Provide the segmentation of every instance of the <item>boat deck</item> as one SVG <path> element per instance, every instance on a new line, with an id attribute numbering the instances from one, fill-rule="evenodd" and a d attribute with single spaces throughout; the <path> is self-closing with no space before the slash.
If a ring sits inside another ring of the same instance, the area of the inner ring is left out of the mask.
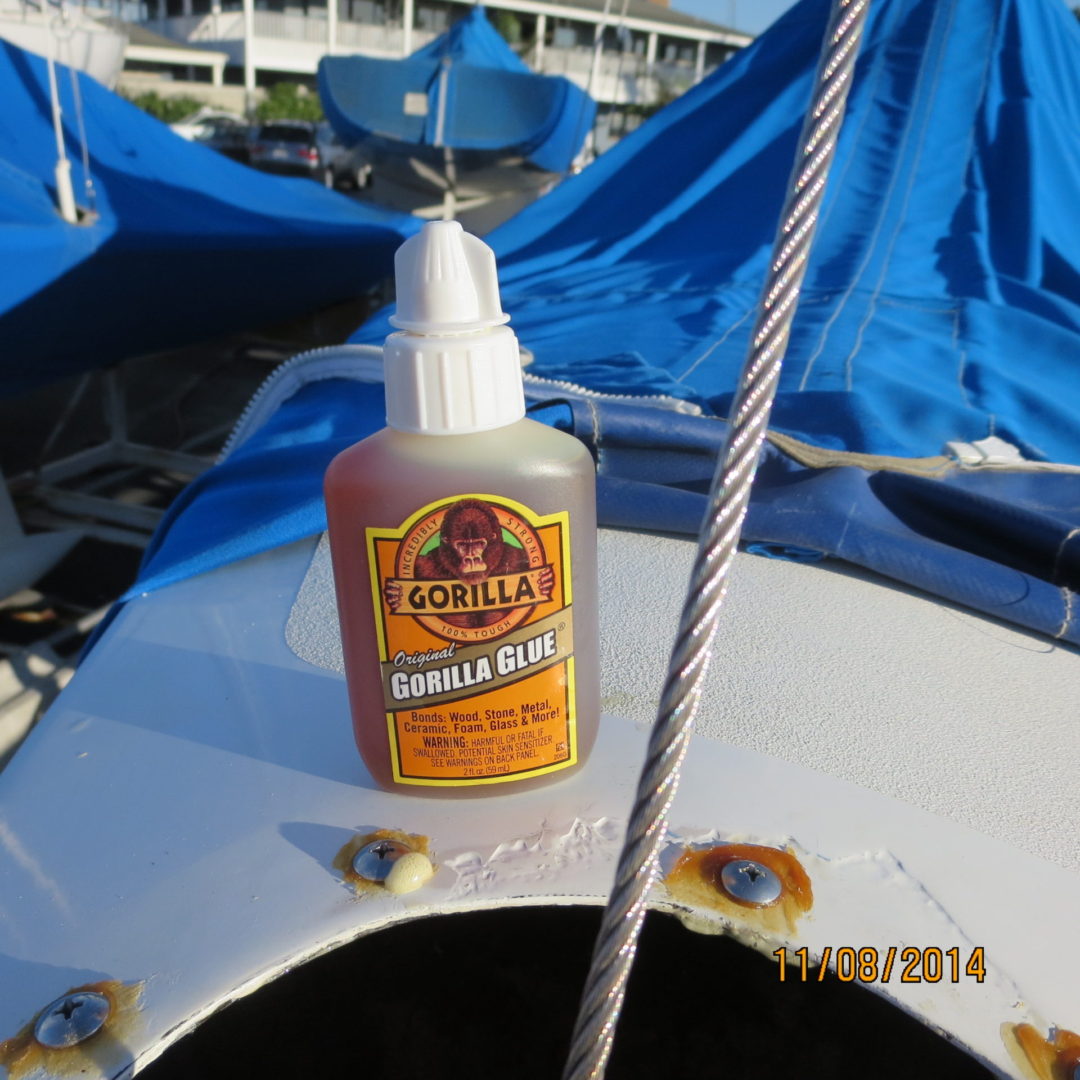
<path id="1" fill-rule="evenodd" d="M 584 770 L 559 784 L 515 795 L 453 801 L 403 797 L 374 789 L 353 746 L 343 677 L 336 671 L 325 552 L 311 539 L 191 579 L 129 603 L 4 774 L 2 974 L 20 993 L 0 1007 L 0 1034 L 9 1034 L 64 989 L 104 978 L 140 988 L 139 1027 L 126 1036 L 112 1065 L 146 1064 L 226 1003 L 255 992 L 294 967 L 372 932 L 420 918 L 528 906 L 597 905 L 607 890 L 694 547 L 685 540 L 603 530 L 601 536 L 603 717 L 599 742 Z M 1078 814 L 1067 763 L 1077 758 L 1075 651 L 837 567 L 780 562 L 739 554 L 715 658 L 662 857 L 666 880 L 651 902 L 702 933 L 724 931 L 770 958 L 779 947 L 821 958 L 826 948 L 956 950 L 963 969 L 980 948 L 985 978 L 877 982 L 868 987 L 962 1044 L 1001 1075 L 1017 1076 L 1001 1026 L 1022 1022 L 1069 1025 L 1080 1011 L 1076 982 L 1061 957 L 1074 951 L 1080 844 L 1069 824 Z M 706 885 L 675 874 L 677 864 L 733 842 L 789 854 L 813 882 L 809 909 L 739 912 Z M 383 828 L 428 844 L 438 871 L 428 885 L 401 897 L 356 888 L 337 867 L 341 850 Z M 385 985 L 361 966 L 355 989 L 359 1024 Z M 462 1076 L 454 1062 L 435 1062 L 420 1076 Z M 417 997 L 424 996 L 426 966 L 406 950 L 402 962 L 416 963 Z M 711 1036 L 722 1041 L 726 1018 L 719 1016 Z"/>

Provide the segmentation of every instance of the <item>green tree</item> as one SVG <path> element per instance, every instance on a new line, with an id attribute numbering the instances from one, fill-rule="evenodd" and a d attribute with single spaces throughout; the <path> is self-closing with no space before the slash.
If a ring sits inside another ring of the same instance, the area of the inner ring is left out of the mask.
<path id="1" fill-rule="evenodd" d="M 494 27 L 507 43 L 513 46 L 519 45 L 522 40 L 522 25 L 520 20 L 513 12 L 506 10 L 496 10 L 491 17 L 491 21 Z"/>
<path id="2" fill-rule="evenodd" d="M 178 122 L 197 111 L 204 103 L 190 96 L 164 97 L 152 90 L 128 99 L 133 104 L 165 123 L 170 124 Z"/>
<path id="3" fill-rule="evenodd" d="M 304 120 L 318 122 L 325 118 L 318 96 L 301 84 L 289 82 L 278 82 L 271 87 L 266 98 L 256 108 L 256 118 L 261 121 L 284 119 Z"/>

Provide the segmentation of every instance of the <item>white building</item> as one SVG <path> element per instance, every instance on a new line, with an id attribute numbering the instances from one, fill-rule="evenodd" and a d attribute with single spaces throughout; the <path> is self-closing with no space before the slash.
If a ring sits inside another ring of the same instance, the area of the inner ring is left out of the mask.
<path id="1" fill-rule="evenodd" d="M 242 86 L 249 93 L 287 78 L 312 84 L 319 59 L 325 55 L 362 54 L 395 58 L 407 55 L 445 31 L 467 5 L 446 0 L 140 0 L 138 23 L 176 42 L 226 53 L 225 83 Z M 649 0 L 553 0 L 498 0 L 487 5 L 488 16 L 537 72 L 566 75 L 585 88 L 602 104 L 654 104 L 682 92 L 751 40 L 747 35 L 677 12 Z M 593 47 L 601 38 L 602 51 Z"/>
<path id="2" fill-rule="evenodd" d="M 113 28 L 126 35 L 127 41 L 124 52 L 124 67 L 121 79 L 127 84 L 137 84 L 140 75 L 146 76 L 149 85 L 153 85 L 154 76 L 201 81 L 217 87 L 224 85 L 224 72 L 230 57 L 227 53 L 183 44 L 155 33 L 146 26 L 124 22 L 115 18 L 108 17 L 98 20 L 104 25 Z"/>

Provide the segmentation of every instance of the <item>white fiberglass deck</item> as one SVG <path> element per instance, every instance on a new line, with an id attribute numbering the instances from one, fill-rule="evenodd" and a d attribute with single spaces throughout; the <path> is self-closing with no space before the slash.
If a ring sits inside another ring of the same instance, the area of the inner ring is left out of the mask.
<path id="1" fill-rule="evenodd" d="M 123 1047 L 130 1063 L 144 1064 L 218 1006 L 321 951 L 393 922 L 424 915 L 518 904 L 601 902 L 609 883 L 694 548 L 684 541 L 605 531 L 601 538 L 604 719 L 594 756 L 580 775 L 535 792 L 456 802 L 388 794 L 373 789 L 353 746 L 343 679 L 337 671 L 326 560 L 314 541 L 299 543 L 131 602 L 0 779 L 0 1040 L 13 1035 L 44 1006 L 71 987 L 105 979 L 142 984 L 142 1010 Z M 1001 1024 L 1028 1021 L 1041 1029 L 1080 1025 L 1080 986 L 1077 982 L 1080 845 L 1074 764 L 1080 757 L 1080 661 L 1073 650 L 830 565 L 798 565 L 739 555 L 701 715 L 673 813 L 669 856 L 685 843 L 740 841 L 793 849 L 813 881 L 814 907 L 789 934 L 728 927 L 760 948 L 906 944 L 986 948 L 986 982 L 876 987 L 1008 1075 L 1019 1075 L 1001 1042 Z M 355 897 L 331 862 L 350 837 L 381 827 L 429 836 L 438 873 L 417 893 Z M 658 886 L 655 906 L 685 909 Z"/>

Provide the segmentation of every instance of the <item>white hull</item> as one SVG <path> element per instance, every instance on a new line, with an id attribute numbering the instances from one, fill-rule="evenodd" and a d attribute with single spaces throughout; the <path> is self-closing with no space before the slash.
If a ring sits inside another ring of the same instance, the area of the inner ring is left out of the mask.
<path id="1" fill-rule="evenodd" d="M 115 1056 L 78 1059 L 94 1076 L 152 1060 L 215 1011 L 321 953 L 384 927 L 413 919 L 510 906 L 601 903 L 609 884 L 693 551 L 688 541 L 606 531 L 601 536 L 604 717 L 599 742 L 586 769 L 566 782 L 524 794 L 460 801 L 402 797 L 373 790 L 353 746 L 336 643 L 326 550 L 302 541 L 131 602 L 3 775 L 0 959 L 0 1038 L 10 1036 L 57 995 L 106 976 L 137 989 Z M 1076 655 L 1036 637 L 854 573 L 740 555 L 695 738 L 672 816 L 665 869 L 685 845 L 747 842 L 794 851 L 813 883 L 813 908 L 792 927 L 765 926 L 657 886 L 651 902 L 706 931 L 725 930 L 771 958 L 774 949 L 877 948 L 882 958 L 893 945 L 985 952 L 985 980 L 901 983 L 897 977 L 868 986 L 1009 1076 L 1022 1076 L 1001 1036 L 1002 1024 L 1074 1024 L 1080 1008 L 1075 972 L 1080 853 L 1071 766 L 1078 758 Z M 436 877 L 409 896 L 355 895 L 333 861 L 350 838 L 381 827 L 429 837 Z M 1022 918 L 1006 893 L 1022 881 Z M 737 1036 L 716 1017 L 716 1042 Z"/>

